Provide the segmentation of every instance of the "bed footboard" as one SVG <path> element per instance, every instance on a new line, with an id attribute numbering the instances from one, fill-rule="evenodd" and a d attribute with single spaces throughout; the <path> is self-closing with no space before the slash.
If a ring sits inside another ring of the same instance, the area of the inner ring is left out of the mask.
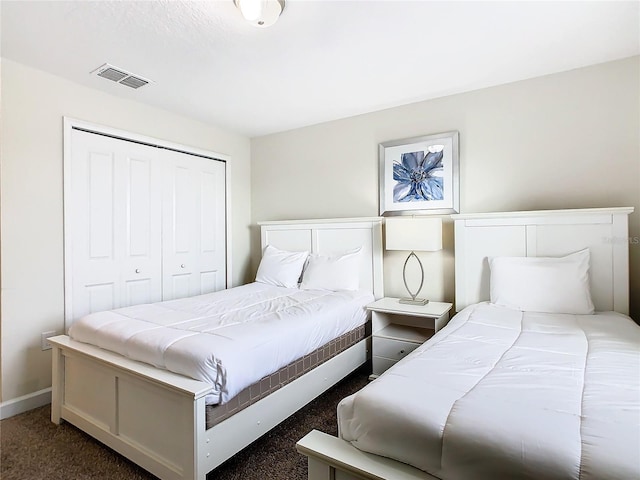
<path id="1" fill-rule="evenodd" d="M 74 341 L 65 335 L 49 338 L 53 346 L 52 399 L 51 418 L 54 423 L 66 420 L 153 474 L 164 480 L 206 480 L 206 474 L 322 393 L 367 361 L 370 338 L 364 339 L 309 372 L 227 419 L 207 430 L 205 396 L 212 390 L 209 384 L 151 367 L 90 345 Z"/>
<path id="2" fill-rule="evenodd" d="M 300 440 L 296 445 L 298 452 L 308 457 L 308 480 L 437 480 L 437 478 L 413 467 L 387 458 L 364 452 L 353 447 L 350 443 L 319 431 L 313 430 Z"/>
<path id="3" fill-rule="evenodd" d="M 53 345 L 52 422 L 57 423 L 64 419 L 162 479 L 205 479 L 206 473 L 198 464 L 198 459 L 210 455 L 207 451 L 197 451 L 207 444 L 201 441 L 205 433 L 205 396 L 211 389 L 210 385 L 134 362 L 92 346 L 74 342 L 64 335 L 50 339 Z"/>

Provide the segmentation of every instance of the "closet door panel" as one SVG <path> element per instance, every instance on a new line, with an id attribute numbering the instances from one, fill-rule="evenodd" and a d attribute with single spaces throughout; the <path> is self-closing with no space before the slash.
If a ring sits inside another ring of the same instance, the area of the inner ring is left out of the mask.
<path id="1" fill-rule="evenodd" d="M 200 290 L 202 294 L 212 292 L 223 289 L 219 287 L 220 280 L 220 276 L 218 270 L 216 270 L 201 272 L 199 284 Z"/>
<path id="2" fill-rule="evenodd" d="M 173 198 L 172 213 L 174 226 L 172 234 L 174 246 L 174 252 L 176 255 L 181 254 L 189 255 L 195 253 L 192 251 L 193 243 L 193 235 L 197 233 L 195 230 L 197 214 L 197 190 L 193 188 L 193 171 L 186 166 L 175 165 L 172 172 L 173 184 L 172 192 Z"/>
<path id="3" fill-rule="evenodd" d="M 88 216 L 89 235 L 88 242 L 88 256 L 89 260 L 99 264 L 103 259 L 110 263 L 114 258 L 114 236 L 115 232 L 114 223 L 114 178 L 115 156 L 112 152 L 88 151 L 86 159 L 86 165 L 80 165 L 78 172 L 79 187 L 86 191 L 88 195 L 88 212 L 84 212 L 84 206 L 80 205 L 82 213 Z"/>
<path id="4" fill-rule="evenodd" d="M 151 208 L 150 202 L 151 188 L 151 165 L 143 159 L 133 158 L 128 158 L 128 174 L 127 209 L 130 220 L 128 223 L 129 229 L 127 233 L 128 247 L 129 256 L 148 256 L 151 254 L 150 250 L 151 216 L 150 212 Z"/>
<path id="5" fill-rule="evenodd" d="M 81 310 L 79 311 L 78 318 L 83 315 L 94 312 L 108 310 L 115 308 L 114 306 L 118 304 L 118 297 L 116 293 L 116 282 L 109 282 L 107 283 L 87 283 L 84 287 L 84 296 L 86 297 L 84 301 L 84 312 Z"/>
<path id="6" fill-rule="evenodd" d="M 178 274 L 180 273 L 172 275 L 170 280 L 171 284 L 165 287 L 168 292 L 169 290 L 171 297 L 165 297 L 164 300 L 182 298 L 194 295 L 191 293 L 193 289 L 192 284 L 192 273 Z"/>
<path id="7" fill-rule="evenodd" d="M 201 164 L 201 169 L 198 173 L 201 195 L 200 216 L 199 223 L 200 227 L 199 258 L 199 277 L 197 287 L 201 293 L 208 293 L 226 288 L 226 247 L 225 216 L 226 209 L 225 198 L 225 171 L 223 162 L 210 162 Z"/>
<path id="8" fill-rule="evenodd" d="M 197 233 L 195 228 L 196 224 L 198 202 L 196 189 L 193 188 L 193 173 L 188 163 L 188 159 L 182 159 L 180 155 L 174 152 L 164 152 L 164 162 L 167 166 L 165 181 L 165 195 L 163 223 L 163 299 L 167 300 L 194 295 L 193 268 L 197 260 L 196 253 L 194 249 L 194 238 Z"/>
<path id="9" fill-rule="evenodd" d="M 162 219 L 161 198 L 161 181 L 162 169 L 156 148 L 124 141 L 128 148 L 124 158 L 124 172 L 122 176 L 126 192 L 123 196 L 125 217 L 124 227 L 123 258 L 121 273 L 123 288 L 123 306 L 161 301 L 162 297 L 161 280 L 162 273 L 161 224 Z"/>
<path id="10" fill-rule="evenodd" d="M 71 191 L 65 193 L 65 202 L 70 202 L 72 214 L 75 220 L 71 233 L 65 237 L 65 242 L 71 244 L 73 277 L 72 286 L 74 297 L 73 314 L 74 318 L 96 311 L 114 308 L 120 304 L 120 293 L 118 286 L 117 250 L 115 245 L 117 232 L 115 221 L 115 199 L 116 153 L 103 141 L 94 142 L 93 135 L 83 132 L 73 131 L 74 146 L 71 173 Z"/>
<path id="11" fill-rule="evenodd" d="M 163 298 L 166 300 L 207 293 L 226 288 L 226 246 L 225 164 L 222 162 L 171 151 L 164 152 L 169 169 L 164 207 L 163 226 L 164 235 L 163 252 Z"/>
<path id="12" fill-rule="evenodd" d="M 78 269 L 82 274 L 79 285 L 80 289 L 86 289 L 85 309 L 87 313 L 110 309 L 121 302 L 118 287 L 117 251 L 114 244 L 117 228 L 114 222 L 115 194 L 116 187 L 114 182 L 116 161 L 115 153 L 103 151 L 87 151 L 86 164 L 79 166 L 78 187 L 87 192 L 88 202 L 83 205 L 78 205 L 81 215 L 86 218 L 88 230 L 81 231 L 76 246 L 82 254 Z"/>
<path id="13" fill-rule="evenodd" d="M 105 136 L 74 130 L 72 134 L 72 160 L 65 198 L 73 219 L 66 224 L 65 239 L 71 256 L 72 320 L 93 312 L 117 308 L 135 304 L 161 300 L 161 241 L 160 237 L 161 203 L 157 157 L 157 149 Z"/>

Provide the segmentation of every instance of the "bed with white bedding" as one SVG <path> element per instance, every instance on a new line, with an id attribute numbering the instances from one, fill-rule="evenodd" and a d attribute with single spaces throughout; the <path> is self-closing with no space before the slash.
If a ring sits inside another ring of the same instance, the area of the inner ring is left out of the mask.
<path id="1" fill-rule="evenodd" d="M 640 430 L 638 404 L 640 392 L 640 329 L 629 317 L 613 312 L 601 312 L 591 315 L 571 315 L 525 312 L 484 303 L 468 306 L 453 318 L 447 327 L 361 391 L 343 400 L 337 411 L 340 437 L 364 451 L 397 459 L 442 479 L 471 478 L 479 480 L 501 478 L 587 479 L 628 479 L 640 477 Z"/>
<path id="2" fill-rule="evenodd" d="M 382 293 L 381 218 L 362 218 L 261 223 L 263 254 L 254 283 L 212 294 L 91 314 L 73 323 L 69 336 L 52 337 L 53 355 L 52 422 L 68 421 L 162 479 L 205 479 L 206 474 L 367 361 L 367 339 L 352 333 L 364 334 L 367 315 L 364 306 Z M 271 381 L 269 374 L 304 361 L 304 369 L 282 383 L 266 386 L 267 395 L 253 396 L 253 386 Z M 222 415 L 213 425 L 208 422 L 210 410 L 229 406 L 249 388 L 251 401 Z M 316 358 L 316 367 L 311 369 L 306 360 Z"/>
<path id="3" fill-rule="evenodd" d="M 68 333 L 72 339 L 115 352 L 129 358 L 212 384 L 212 390 L 207 396 L 207 404 L 224 404 L 248 386 L 324 345 L 330 341 L 364 324 L 367 319 L 365 306 L 374 299 L 372 292 L 357 290 L 304 290 L 255 282 L 250 284 L 208 294 L 153 304 L 138 305 L 90 314 L 74 322 Z"/>
<path id="4" fill-rule="evenodd" d="M 415 479 L 556 478 L 561 479 L 640 478 L 640 327 L 628 317 L 628 252 L 627 237 L 627 216 L 632 208 L 456 215 L 456 305 L 459 312 L 440 332 L 361 391 L 342 401 L 338 409 L 339 439 L 313 431 L 298 443 L 298 450 L 309 457 L 309 479 Z"/>

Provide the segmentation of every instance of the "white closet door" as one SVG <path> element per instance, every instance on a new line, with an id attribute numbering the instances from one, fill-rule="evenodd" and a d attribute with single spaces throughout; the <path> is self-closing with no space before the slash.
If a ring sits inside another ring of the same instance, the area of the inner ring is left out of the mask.
<path id="1" fill-rule="evenodd" d="M 169 150 L 165 150 L 162 155 L 164 164 L 168 166 L 168 171 L 165 175 L 165 197 L 163 211 L 163 299 L 166 300 L 207 293 L 226 288 L 226 195 L 225 162 L 195 156 Z"/>
<path id="2" fill-rule="evenodd" d="M 72 134 L 71 167 L 67 170 L 71 178 L 66 180 L 65 198 L 66 210 L 73 217 L 65 222 L 65 242 L 70 242 L 66 249 L 71 255 L 71 268 L 72 308 L 66 317 L 72 320 L 92 312 L 161 300 L 161 182 L 157 148 L 73 129 Z"/>

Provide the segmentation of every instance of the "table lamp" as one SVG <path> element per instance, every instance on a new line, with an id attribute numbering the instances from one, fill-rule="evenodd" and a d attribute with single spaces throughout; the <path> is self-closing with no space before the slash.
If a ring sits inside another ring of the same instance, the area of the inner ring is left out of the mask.
<path id="1" fill-rule="evenodd" d="M 442 249 L 442 218 L 420 217 L 394 217 L 385 219 L 386 245 L 386 250 L 410 251 L 411 252 L 405 261 L 403 269 L 403 278 L 404 284 L 411 298 L 402 298 L 398 301 L 403 304 L 420 305 L 426 305 L 429 300 L 417 298 L 424 284 L 424 268 L 415 251 L 437 251 Z M 418 262 L 421 274 L 420 285 L 414 294 L 408 286 L 406 274 L 407 265 L 412 256 Z"/>

